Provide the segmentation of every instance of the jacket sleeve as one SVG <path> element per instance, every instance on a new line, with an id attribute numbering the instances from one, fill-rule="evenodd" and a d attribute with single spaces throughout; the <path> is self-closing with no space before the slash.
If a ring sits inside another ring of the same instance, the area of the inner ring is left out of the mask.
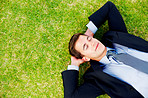
<path id="1" fill-rule="evenodd" d="M 62 74 L 63 81 L 64 91 L 64 98 L 95 98 L 100 95 L 103 94 L 105 93 L 101 90 L 101 89 L 96 86 L 91 82 L 85 81 L 84 82 L 82 85 L 78 86 L 78 78 L 79 72 L 74 70 L 65 70 L 67 71 L 63 71 Z"/>
<path id="2" fill-rule="evenodd" d="M 117 8 L 112 2 L 109 1 L 106 3 L 99 9 L 89 17 L 88 17 L 90 21 L 92 21 L 97 28 L 98 28 L 107 20 L 108 20 L 109 30 L 112 31 L 117 31 L 124 32 L 128 33 L 123 19 L 120 13 Z"/>

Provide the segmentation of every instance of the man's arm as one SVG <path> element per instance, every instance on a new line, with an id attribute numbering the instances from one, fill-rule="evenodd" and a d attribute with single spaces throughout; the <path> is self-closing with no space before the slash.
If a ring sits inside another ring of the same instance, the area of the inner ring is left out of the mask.
<path id="1" fill-rule="evenodd" d="M 64 90 L 64 98 L 95 98 L 100 95 L 104 94 L 104 92 L 99 88 L 93 84 L 88 82 L 89 81 L 85 81 L 82 85 L 78 86 L 78 78 L 79 72 L 75 70 L 67 70 L 63 72 L 62 73 L 63 82 Z"/>
<path id="2" fill-rule="evenodd" d="M 88 28 L 86 32 L 85 31 L 85 35 L 89 35 L 87 36 L 93 37 L 94 35 L 94 33 Z"/>
<path id="3" fill-rule="evenodd" d="M 125 24 L 121 15 L 116 7 L 112 2 L 109 1 L 105 4 L 98 10 L 89 17 L 90 22 L 86 25 L 94 34 L 102 24 L 107 20 L 108 20 L 109 30 L 112 31 L 126 32 L 127 34 L 127 30 Z"/>
<path id="4" fill-rule="evenodd" d="M 64 97 L 67 98 L 94 98 L 102 94 L 104 94 L 104 92 L 99 88 L 93 84 L 88 81 L 84 81 L 84 83 L 82 85 L 78 86 L 78 81 L 79 71 L 70 69 L 70 70 L 63 71 L 62 74 L 63 81 L 64 91 Z M 75 57 L 71 57 L 71 65 L 74 65 L 80 67 L 78 66 L 84 62 L 84 61 L 80 59 L 76 59 Z"/>

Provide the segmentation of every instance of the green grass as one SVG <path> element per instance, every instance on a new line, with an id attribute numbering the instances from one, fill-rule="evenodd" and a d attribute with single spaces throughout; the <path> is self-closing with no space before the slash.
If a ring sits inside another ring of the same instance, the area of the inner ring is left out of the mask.
<path id="1" fill-rule="evenodd" d="M 12 97 L 20 98 L 24 97 L 63 98 L 63 87 L 61 75 L 61 72 L 67 69 L 67 65 L 70 64 L 70 56 L 68 52 L 68 41 L 72 35 L 79 32 L 84 33 L 87 29 L 85 25 L 89 22 L 87 17 L 103 5 L 107 0 L 1 0 L 0 3 L 0 97 L 5 98 L 6 97 L 14 98 Z M 148 21 L 147 17 L 148 13 L 148 7 L 147 9 L 148 1 L 146 0 L 111 0 L 117 7 L 121 13 L 125 21 L 128 30 L 130 34 L 133 34 L 142 38 L 148 41 Z M 107 23 L 99 29 L 99 33 L 95 36 L 100 37 L 107 29 Z M 81 66 L 81 71 L 80 78 L 85 70 L 87 63 L 85 67 Z M 107 97 L 107 95 L 101 96 L 101 98 Z"/>

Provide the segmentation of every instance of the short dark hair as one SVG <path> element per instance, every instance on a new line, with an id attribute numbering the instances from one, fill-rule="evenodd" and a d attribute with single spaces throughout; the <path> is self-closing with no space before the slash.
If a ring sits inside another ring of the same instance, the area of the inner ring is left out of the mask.
<path id="1" fill-rule="evenodd" d="M 80 35 L 85 35 L 81 33 L 76 33 L 78 34 L 74 34 L 71 38 L 69 42 L 69 52 L 70 54 L 78 59 L 82 59 L 83 55 L 75 49 L 75 46 L 76 42 L 78 39 Z"/>

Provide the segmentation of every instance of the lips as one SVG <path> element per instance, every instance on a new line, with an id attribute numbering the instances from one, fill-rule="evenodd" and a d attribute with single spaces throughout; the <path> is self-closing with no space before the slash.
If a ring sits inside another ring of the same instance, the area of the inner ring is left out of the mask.
<path id="1" fill-rule="evenodd" d="M 96 46 L 95 51 L 96 51 L 99 45 L 99 42 Z"/>

